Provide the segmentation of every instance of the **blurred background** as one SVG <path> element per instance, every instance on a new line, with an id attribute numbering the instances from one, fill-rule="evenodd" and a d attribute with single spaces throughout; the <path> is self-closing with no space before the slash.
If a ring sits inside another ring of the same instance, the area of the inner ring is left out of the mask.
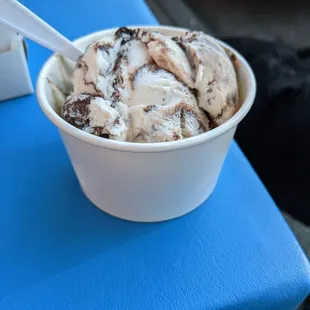
<path id="1" fill-rule="evenodd" d="M 252 36 L 264 39 L 283 39 L 288 43 L 296 47 L 303 47 L 310 46 L 310 2 L 307 0 L 283 1 L 273 0 L 252 1 L 242 0 L 219 0 L 215 1 L 201 0 L 147 0 L 147 2 L 152 9 L 156 16 L 162 23 L 181 26 L 185 26 L 200 29 L 207 29 L 217 36 Z"/>
<path id="2" fill-rule="evenodd" d="M 288 2 L 273 0 L 266 1 L 228 0 L 209 1 L 205 0 L 146 0 L 159 22 L 164 24 L 200 30 L 224 40 L 241 52 L 250 63 L 257 78 L 258 89 L 257 98 L 250 114 L 239 127 L 236 136 L 236 140 L 256 171 L 280 209 L 287 222 L 306 253 L 310 258 L 310 198 L 308 194 L 310 188 L 310 104 L 310 0 L 297 0 Z M 300 309 L 310 309 L 310 304 L 308 300 Z"/>

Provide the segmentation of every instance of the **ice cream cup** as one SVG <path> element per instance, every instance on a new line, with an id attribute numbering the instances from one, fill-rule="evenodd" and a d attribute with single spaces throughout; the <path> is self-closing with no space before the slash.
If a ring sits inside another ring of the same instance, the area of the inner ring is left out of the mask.
<path id="1" fill-rule="evenodd" d="M 252 70 L 243 57 L 236 51 L 222 42 L 218 42 L 234 53 L 237 59 L 237 72 L 240 90 L 241 107 L 233 117 L 219 127 L 200 135 L 186 139 L 170 142 L 142 144 L 116 141 L 106 139 L 89 134 L 72 126 L 59 116 L 59 102 L 65 98 L 55 90 L 66 91 L 70 86 L 67 78 L 74 65 L 54 54 L 46 63 L 41 70 L 37 83 L 37 94 L 39 103 L 43 111 L 59 130 L 82 189 L 87 197 L 99 208 L 112 215 L 127 220 L 145 222 L 154 222 L 172 219 L 183 215 L 193 210 L 202 204 L 211 194 L 215 187 L 224 161 L 238 124 L 249 111 L 255 98 L 256 84 Z M 75 43 L 82 48 L 103 37 L 112 35 L 116 28 L 97 32 L 78 39 Z M 178 28 L 160 26 L 152 27 L 141 26 L 168 35 L 181 35 L 187 30 Z"/>

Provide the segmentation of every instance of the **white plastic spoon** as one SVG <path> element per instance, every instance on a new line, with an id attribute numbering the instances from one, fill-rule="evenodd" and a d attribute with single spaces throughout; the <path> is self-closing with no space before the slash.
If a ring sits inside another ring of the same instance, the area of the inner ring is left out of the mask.
<path id="1" fill-rule="evenodd" d="M 55 52 L 57 52 L 70 59 L 76 62 L 79 56 L 83 54 L 82 50 L 81 50 L 70 41 L 28 9 L 17 1 L 15 0 L 0 0 L 0 22 L 10 28 L 43 46 Z"/>

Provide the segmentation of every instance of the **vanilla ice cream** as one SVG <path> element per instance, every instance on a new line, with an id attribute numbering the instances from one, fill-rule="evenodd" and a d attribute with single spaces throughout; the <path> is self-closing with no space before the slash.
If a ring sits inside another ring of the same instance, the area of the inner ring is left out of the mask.
<path id="1" fill-rule="evenodd" d="M 90 45 L 77 63 L 73 76 L 73 92 L 64 105 L 62 113 L 63 118 L 74 126 L 92 134 L 111 139 L 132 142 L 157 142 L 172 141 L 191 137 L 205 132 L 220 125 L 231 117 L 238 110 L 238 89 L 236 75 L 232 61 L 221 46 L 212 38 L 200 32 L 189 32 L 181 37 L 168 37 L 156 32 L 146 31 L 142 29 L 134 29 L 121 28 L 111 37 L 105 38 Z"/>

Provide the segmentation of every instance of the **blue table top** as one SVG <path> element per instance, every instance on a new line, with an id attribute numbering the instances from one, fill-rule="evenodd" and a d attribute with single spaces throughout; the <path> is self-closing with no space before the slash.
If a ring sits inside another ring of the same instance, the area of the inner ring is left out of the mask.
<path id="1" fill-rule="evenodd" d="M 307 259 L 270 197 L 236 144 L 232 144 L 217 187 L 212 197 L 194 212 L 177 220 L 154 224 L 137 224 L 116 219 L 95 208 L 82 194 L 57 130 L 46 118 L 40 110 L 34 95 L 0 103 L 0 207 L 0 309 L 73 309 L 263 309 L 292 309 L 305 298 L 310 288 L 310 271 Z M 24 3 L 71 39 L 104 28 L 129 24 L 155 24 L 156 20 L 142 1 L 100 0 L 65 0 L 41 1 L 25 0 Z M 50 52 L 29 41 L 29 65 L 33 81 Z M 86 4 L 96 5 L 95 9 Z"/>

